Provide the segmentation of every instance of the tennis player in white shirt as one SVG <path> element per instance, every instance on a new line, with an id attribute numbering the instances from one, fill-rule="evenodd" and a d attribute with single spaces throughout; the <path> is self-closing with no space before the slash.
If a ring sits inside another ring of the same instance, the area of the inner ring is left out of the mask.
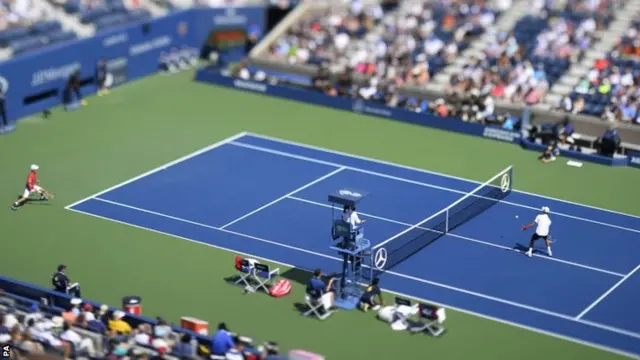
<path id="1" fill-rule="evenodd" d="M 360 225 L 366 222 L 364 221 L 366 220 L 361 220 L 358 215 L 355 207 L 351 207 L 347 205 L 345 205 L 343 209 L 342 218 L 343 221 L 347 222 L 355 229 Z"/>
<path id="2" fill-rule="evenodd" d="M 548 207 L 544 206 L 541 210 L 543 210 L 541 214 L 537 215 L 533 222 L 522 227 L 522 232 L 536 225 L 536 229 L 530 240 L 529 248 L 526 254 L 527 256 L 532 257 L 534 242 L 539 239 L 544 239 L 547 247 L 548 256 L 552 257 L 551 243 L 550 232 L 551 220 L 548 214 L 550 211 Z"/>

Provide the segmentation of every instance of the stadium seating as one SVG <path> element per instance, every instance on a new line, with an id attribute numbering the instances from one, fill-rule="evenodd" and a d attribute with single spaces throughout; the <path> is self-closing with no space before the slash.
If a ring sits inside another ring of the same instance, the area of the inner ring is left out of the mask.
<path id="1" fill-rule="evenodd" d="M 70 298 L 65 295 L 31 285 L 0 277 L 0 282 L 7 290 L 0 289 L 0 343 L 9 343 L 22 354 L 45 354 L 67 358 L 85 358 L 104 359 L 121 358 L 126 355 L 138 358 L 144 354 L 148 356 L 160 356 L 166 360 L 191 359 L 204 359 L 210 356 L 211 337 L 195 333 L 185 329 L 168 325 L 163 319 L 152 320 L 90 301 Z M 255 346 L 252 339 L 243 336 L 236 339 L 244 345 L 243 352 L 247 359 L 261 360 L 267 355 L 277 355 L 279 351 L 275 343 L 267 343 L 263 346 Z M 278 356 L 272 359 L 285 359 Z"/>
<path id="2" fill-rule="evenodd" d="M 291 28 L 289 32 L 280 38 L 272 49 L 272 56 L 294 63 L 319 64 L 329 62 L 335 67 L 352 68 L 359 74 L 375 77 L 378 81 L 391 80 L 397 84 L 406 83 L 424 84 L 432 76 L 454 60 L 459 52 L 467 47 L 471 40 L 484 32 L 499 14 L 497 10 L 478 5 L 470 6 L 465 2 L 454 3 L 444 2 L 408 1 L 399 6 L 387 6 L 371 2 L 361 6 L 355 2 L 351 8 L 332 7 L 321 12 L 307 15 Z"/>
<path id="3" fill-rule="evenodd" d="M 572 105 L 580 107 L 574 112 L 601 117 L 606 120 L 611 121 L 632 122 L 636 124 L 640 123 L 640 115 L 639 111 L 640 105 L 640 18 L 636 18 L 626 32 L 620 38 L 617 45 L 606 57 L 596 60 L 589 72 L 582 77 L 570 95 Z"/>

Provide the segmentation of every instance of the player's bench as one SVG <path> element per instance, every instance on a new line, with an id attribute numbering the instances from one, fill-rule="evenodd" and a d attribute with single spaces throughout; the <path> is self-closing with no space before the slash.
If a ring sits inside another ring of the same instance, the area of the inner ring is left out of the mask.
<path id="1" fill-rule="evenodd" d="M 405 298 L 395 297 L 395 305 L 382 307 L 378 313 L 378 318 L 390 324 L 393 330 L 401 331 L 406 330 L 417 333 L 426 331 L 435 337 L 439 337 L 445 332 L 444 323 L 446 319 L 445 309 L 440 307 L 423 303 L 412 304 L 410 300 Z"/>

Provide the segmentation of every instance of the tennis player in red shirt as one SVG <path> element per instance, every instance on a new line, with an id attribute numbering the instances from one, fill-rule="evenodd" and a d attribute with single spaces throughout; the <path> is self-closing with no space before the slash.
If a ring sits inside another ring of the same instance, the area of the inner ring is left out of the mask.
<path id="1" fill-rule="evenodd" d="M 28 201 L 29 197 L 32 193 L 36 193 L 40 194 L 40 200 L 49 200 L 52 195 L 43 188 L 38 185 L 37 174 L 38 169 L 39 171 L 39 166 L 34 164 L 30 166 L 30 171 L 28 175 L 27 180 L 23 194 L 17 201 L 12 204 L 11 209 L 15 211 L 21 206 Z"/>

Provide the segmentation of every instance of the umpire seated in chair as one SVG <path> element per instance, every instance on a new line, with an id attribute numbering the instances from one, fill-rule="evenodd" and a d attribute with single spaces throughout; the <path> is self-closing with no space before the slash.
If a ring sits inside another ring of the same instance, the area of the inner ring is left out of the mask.
<path id="1" fill-rule="evenodd" d="M 71 283 L 69 279 L 66 274 L 67 265 L 58 265 L 57 272 L 53 274 L 52 279 L 52 284 L 55 291 L 63 293 L 74 297 L 81 298 L 81 292 L 79 283 Z"/>

